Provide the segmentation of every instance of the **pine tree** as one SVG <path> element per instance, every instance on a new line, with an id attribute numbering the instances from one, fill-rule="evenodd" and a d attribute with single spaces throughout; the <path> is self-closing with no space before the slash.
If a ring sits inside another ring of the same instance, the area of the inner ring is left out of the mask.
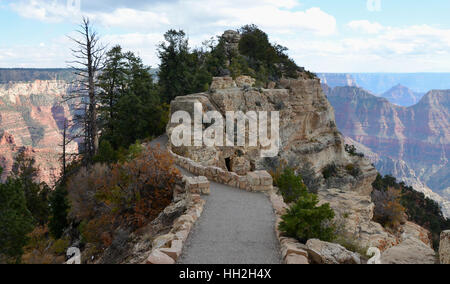
<path id="1" fill-rule="evenodd" d="M 55 239 L 60 239 L 64 231 L 69 225 L 68 220 L 68 213 L 70 208 L 68 198 L 68 194 L 65 185 L 60 185 L 52 193 L 50 197 L 50 211 L 51 215 L 49 223 L 49 228 L 50 232 Z"/>
<path id="2" fill-rule="evenodd" d="M 119 46 L 115 46 L 107 55 L 107 60 L 106 70 L 120 69 L 120 75 L 113 75 L 117 77 L 116 82 L 121 82 L 110 95 L 105 94 L 105 99 L 102 104 L 105 105 L 104 112 L 102 116 L 103 125 L 102 134 L 102 140 L 106 140 L 114 149 L 127 148 L 137 140 L 159 135 L 164 132 L 166 124 L 168 120 L 168 107 L 162 103 L 158 90 L 157 85 L 153 83 L 153 79 L 150 67 L 144 65 L 141 59 L 131 52 L 124 53 Z M 102 73 L 101 84 L 106 88 L 111 80 L 110 76 L 114 72 Z M 104 143 L 102 149 L 103 153 L 97 157 L 97 161 L 104 160 L 104 155 L 108 145 Z M 107 156 L 105 160 L 110 160 Z"/>
<path id="3" fill-rule="evenodd" d="M 165 102 L 170 103 L 174 98 L 188 94 L 188 90 L 191 83 L 188 79 L 191 75 L 189 65 L 190 58 L 188 40 L 184 31 L 169 30 L 164 36 L 166 42 L 160 44 L 158 50 L 158 55 L 161 61 L 158 74 L 159 80 L 159 85 Z"/>
<path id="4" fill-rule="evenodd" d="M 102 73 L 99 77 L 99 86 L 102 90 L 99 95 L 101 121 L 103 122 L 103 127 L 112 135 L 114 135 L 114 127 L 111 122 L 115 119 L 117 111 L 116 105 L 123 94 L 126 87 L 127 71 L 127 64 L 125 56 L 122 51 L 121 46 L 117 45 L 112 48 L 106 55 L 104 67 Z"/>
<path id="5" fill-rule="evenodd" d="M 36 167 L 34 158 L 27 156 L 24 150 L 19 152 L 12 167 L 12 178 L 20 184 L 24 190 L 27 208 L 29 209 L 36 222 L 42 225 L 48 222 L 49 210 L 48 196 L 51 190 L 45 183 L 37 183 L 37 179 L 39 171 Z"/>
<path id="6" fill-rule="evenodd" d="M 30 212 L 27 208 L 27 204 L 23 187 L 20 181 L 9 178 L 5 184 L 0 184 L 0 263 L 11 262 L 19 263 L 23 252 L 23 248 L 27 243 L 27 234 L 33 230 L 33 218 Z"/>

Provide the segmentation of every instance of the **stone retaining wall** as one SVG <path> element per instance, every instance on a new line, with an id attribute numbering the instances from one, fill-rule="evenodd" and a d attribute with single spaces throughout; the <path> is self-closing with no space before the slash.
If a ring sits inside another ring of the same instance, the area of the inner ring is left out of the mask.
<path id="1" fill-rule="evenodd" d="M 190 201 L 189 202 L 190 205 L 184 214 L 182 215 L 173 223 L 172 228 L 168 234 L 159 236 L 153 240 L 151 253 L 145 262 L 147 264 L 175 264 L 182 252 L 185 243 L 195 223 L 201 215 L 204 208 L 205 202 L 199 194 L 191 194 L 188 192 Z"/>
<path id="2" fill-rule="evenodd" d="M 442 232 L 440 238 L 440 248 L 439 252 L 440 256 L 440 263 L 443 264 L 450 264 L 450 230 L 449 230 Z"/>
<path id="3" fill-rule="evenodd" d="M 226 171 L 217 167 L 206 167 L 189 159 L 190 158 L 183 157 L 174 153 L 169 149 L 169 153 L 173 156 L 175 163 L 182 168 L 198 176 L 203 176 L 214 182 L 227 185 L 249 191 L 258 192 L 267 192 L 273 189 L 273 180 L 270 174 L 266 171 L 260 171 L 250 172 L 245 176 L 240 176 L 233 172 Z"/>

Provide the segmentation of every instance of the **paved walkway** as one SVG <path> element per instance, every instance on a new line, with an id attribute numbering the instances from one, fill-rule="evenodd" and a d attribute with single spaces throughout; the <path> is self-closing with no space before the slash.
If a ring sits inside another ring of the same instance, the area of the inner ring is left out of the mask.
<path id="1" fill-rule="evenodd" d="M 183 253 L 178 262 L 182 264 L 277 264 L 281 263 L 280 247 L 274 229 L 275 217 L 270 200 L 263 193 L 253 193 L 211 182 L 211 195 L 203 198 L 207 201 L 202 215 L 196 223 L 184 247 Z M 162 145 L 166 145 L 167 138 L 163 137 L 153 141 Z"/>

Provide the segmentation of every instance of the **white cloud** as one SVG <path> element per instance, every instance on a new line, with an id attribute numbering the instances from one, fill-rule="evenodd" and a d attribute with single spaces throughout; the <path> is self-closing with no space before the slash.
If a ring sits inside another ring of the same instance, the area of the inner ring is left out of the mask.
<path id="1" fill-rule="evenodd" d="M 383 29 L 383 26 L 380 24 L 375 22 L 375 23 L 365 20 L 359 20 L 357 21 L 352 21 L 347 24 L 347 26 L 354 30 L 361 31 L 368 34 L 376 34 L 380 33 Z"/>
<path id="2" fill-rule="evenodd" d="M 336 30 L 336 19 L 319 8 L 313 8 L 303 11 L 292 10 L 299 5 L 297 0 L 217 0 L 213 2 L 208 0 L 153 1 L 146 4 L 139 0 L 135 8 L 131 2 L 129 8 L 124 7 L 124 1 L 114 1 L 115 5 L 111 6 L 104 0 L 104 10 L 89 10 L 75 13 L 66 7 L 66 1 L 40 0 L 20 0 L 9 5 L 23 17 L 36 19 L 48 22 L 61 22 L 67 19 L 75 20 L 80 18 L 81 14 L 95 19 L 100 23 L 108 27 L 133 28 L 148 31 L 159 28 L 167 30 L 169 26 L 191 27 L 196 31 L 218 27 L 236 28 L 245 24 L 254 23 L 264 28 L 275 29 L 282 29 L 286 32 L 305 31 L 321 35 L 333 34 Z"/>
<path id="3" fill-rule="evenodd" d="M 328 38 L 324 39 L 316 38 L 309 39 L 297 38 L 291 38 L 281 43 L 290 47 L 293 56 L 299 64 L 303 65 L 315 71 L 344 72 L 446 72 L 450 71 L 448 64 L 450 60 L 450 30 L 437 28 L 427 25 L 417 25 L 401 27 L 377 26 L 378 33 L 347 33 L 338 38 Z"/>
<path id="4" fill-rule="evenodd" d="M 204 40 L 221 33 L 226 29 L 235 29 L 245 24 L 256 24 L 270 35 L 271 39 L 289 48 L 289 53 L 298 63 L 314 71 L 357 72 L 379 71 L 392 72 L 435 71 L 450 71 L 450 30 L 426 25 L 417 25 L 398 27 L 388 26 L 362 19 L 357 19 L 344 25 L 346 31 L 338 33 L 336 18 L 319 8 L 304 8 L 295 0 L 215 0 L 175 0 L 131 1 L 113 0 L 83 1 L 84 10 L 80 13 L 70 13 L 65 6 L 65 0 L 18 0 L 9 5 L 21 16 L 47 22 L 58 22 L 67 21 L 78 23 L 82 13 L 93 19 L 97 27 L 108 27 L 102 31 L 103 40 L 113 45 L 119 43 L 126 49 L 138 53 L 146 64 L 157 65 L 156 45 L 163 40 L 163 35 L 169 28 L 182 29 L 187 33 L 193 46 L 198 45 Z M 0 46 L 1 61 L 0 66 L 64 67 L 70 55 L 70 43 L 63 41 L 43 41 L 46 46 L 15 46 L 11 44 L 5 47 Z"/>
<path id="5" fill-rule="evenodd" d="M 160 14 L 149 11 L 140 11 L 132 9 L 126 8 L 118 8 L 112 13 L 101 13 L 97 15 L 92 15 L 92 18 L 95 19 L 104 25 L 108 27 L 119 27 L 124 28 L 143 29 L 158 28 L 162 26 L 166 26 L 170 24 L 169 18 L 164 14 Z"/>
<path id="6" fill-rule="evenodd" d="M 163 34 L 157 33 L 130 33 L 132 34 L 112 35 L 107 35 L 103 37 L 103 41 L 115 44 L 120 44 L 125 50 L 134 52 L 140 57 L 142 58 L 144 62 L 155 67 L 156 67 L 158 60 L 156 52 L 156 47 L 159 43 L 163 41 Z"/>
<path id="7" fill-rule="evenodd" d="M 9 6 L 21 16 L 26 18 L 35 19 L 46 22 L 55 23 L 60 22 L 68 18 L 73 19 L 79 19 L 81 15 L 79 10 L 71 6 L 67 5 L 66 1 L 33 0 L 24 1 L 23 0 L 9 4 L 11 5 Z"/>

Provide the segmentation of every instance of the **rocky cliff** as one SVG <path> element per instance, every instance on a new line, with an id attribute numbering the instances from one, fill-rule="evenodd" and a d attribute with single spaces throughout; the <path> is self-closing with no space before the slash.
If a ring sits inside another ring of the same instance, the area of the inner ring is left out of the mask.
<path id="1" fill-rule="evenodd" d="M 13 82 L 5 84 L 0 84 L 0 166 L 5 169 L 2 179 L 10 172 L 14 158 L 18 151 L 25 150 L 35 158 L 40 171 L 39 180 L 52 184 L 60 173 L 60 156 L 62 139 L 62 131 L 66 117 L 69 121 L 74 113 L 71 106 L 65 103 L 60 103 L 63 95 L 67 93 L 71 86 L 64 81 L 49 80 L 45 81 L 36 80 L 32 82 L 24 83 Z M 69 153 L 75 153 L 79 150 L 77 143 L 71 143 L 68 148 Z"/>
<path id="2" fill-rule="evenodd" d="M 280 121 L 280 152 L 275 158 L 261 158 L 261 147 L 196 147 L 172 146 L 172 150 L 178 154 L 189 158 L 206 166 L 216 166 L 228 171 L 243 173 L 254 170 L 274 170 L 281 164 L 286 164 L 303 173 L 310 173 L 303 178 L 316 180 L 318 193 L 322 203 L 329 203 L 337 214 L 336 220 L 343 226 L 343 234 L 365 246 L 375 246 L 385 250 L 402 242 L 400 238 L 389 233 L 379 224 L 372 221 L 374 205 L 371 200 L 372 183 L 378 173 L 367 159 L 351 156 L 344 150 L 344 139 L 336 127 L 334 112 L 322 90 L 319 79 L 282 79 L 276 89 L 264 89 L 252 88 L 252 79 L 240 77 L 234 81 L 230 78 L 215 78 L 210 92 L 191 95 L 176 98 L 171 105 L 172 114 L 183 109 L 193 116 L 194 103 L 201 103 L 203 111 L 217 111 L 225 118 L 227 111 L 279 111 Z M 321 171 L 329 165 L 336 165 L 338 174 L 325 180 Z M 349 165 L 360 170 L 357 175 L 350 175 L 346 169 Z M 167 132 L 170 138 L 178 123 L 168 124 Z"/>
<path id="3" fill-rule="evenodd" d="M 446 196 L 449 190 L 450 182 L 448 174 L 449 170 L 448 155 L 450 148 L 450 91 L 432 91 L 426 94 L 418 104 L 407 108 L 394 105 L 383 98 L 377 97 L 361 88 L 351 87 L 337 87 L 332 89 L 324 85 L 324 89 L 337 114 L 336 119 L 338 127 L 346 137 L 350 137 L 349 143 L 354 144 L 363 152 L 369 155 L 377 168 L 383 174 L 391 174 L 413 186 L 442 204 L 445 215 L 450 216 L 450 203 L 437 195 Z"/>

